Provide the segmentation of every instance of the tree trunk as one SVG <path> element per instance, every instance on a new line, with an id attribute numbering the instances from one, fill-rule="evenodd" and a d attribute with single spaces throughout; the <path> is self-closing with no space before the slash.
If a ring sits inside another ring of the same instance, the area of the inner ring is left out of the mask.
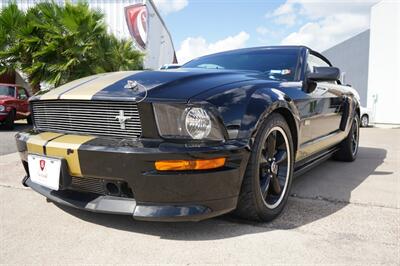
<path id="1" fill-rule="evenodd" d="M 33 81 L 31 77 L 28 77 L 28 80 L 31 87 L 32 93 L 33 94 L 35 94 L 40 91 L 41 85 L 40 87 L 40 82 L 38 83 Z"/>
<path id="2" fill-rule="evenodd" d="M 31 84 L 32 93 L 35 94 L 40 91 L 40 84 L 32 84 L 31 82 L 30 86 Z"/>

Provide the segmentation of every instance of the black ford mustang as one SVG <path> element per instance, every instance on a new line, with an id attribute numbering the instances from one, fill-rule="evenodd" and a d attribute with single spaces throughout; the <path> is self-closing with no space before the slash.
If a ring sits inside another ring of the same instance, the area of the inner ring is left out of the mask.
<path id="1" fill-rule="evenodd" d="M 304 46 L 282 46 L 244 49 L 220 53 L 195 59 L 178 69 L 163 71 L 121 72 L 102 74 L 77 80 L 31 99 L 34 129 L 16 135 L 17 144 L 27 175 L 22 182 L 54 202 L 91 211 L 133 215 L 134 219 L 169 221 L 196 221 L 234 211 L 238 216 L 259 221 L 268 221 L 276 217 L 286 204 L 294 175 L 301 173 L 330 156 L 343 161 L 353 161 L 357 156 L 359 135 L 359 97 L 353 88 L 339 84 L 340 72 L 325 57 Z"/>

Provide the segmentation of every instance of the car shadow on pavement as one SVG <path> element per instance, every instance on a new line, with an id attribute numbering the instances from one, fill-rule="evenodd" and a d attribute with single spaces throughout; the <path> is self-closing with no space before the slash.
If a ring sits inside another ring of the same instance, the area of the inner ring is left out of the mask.
<path id="1" fill-rule="evenodd" d="M 291 197 L 290 197 L 286 208 L 280 217 L 269 223 L 259 223 L 246 221 L 238 219 L 229 214 L 224 216 L 195 223 L 169 223 L 136 221 L 127 216 L 93 213 L 59 205 L 56 205 L 66 212 L 80 219 L 102 226 L 134 233 L 149 234 L 165 239 L 192 241 L 198 241 L 229 238 L 247 234 L 254 234 L 268 231 L 293 229 L 313 222 L 331 215 L 343 208 L 351 202 L 351 193 L 356 188 L 371 174 L 378 175 L 392 174 L 390 172 L 376 171 L 377 167 L 383 163 L 387 153 L 384 149 L 360 147 L 358 158 L 355 162 L 350 163 L 328 160 L 320 165 L 294 180 Z"/>

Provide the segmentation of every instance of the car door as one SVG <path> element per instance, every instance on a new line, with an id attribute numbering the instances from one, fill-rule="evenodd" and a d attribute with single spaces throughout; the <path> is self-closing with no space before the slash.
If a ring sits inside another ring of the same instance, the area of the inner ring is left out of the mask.
<path id="1" fill-rule="evenodd" d="M 308 122 L 310 127 L 312 138 L 315 142 L 339 131 L 343 112 L 343 104 L 345 99 L 343 96 L 343 92 L 340 85 L 335 82 L 317 82 L 316 89 L 309 93 L 312 99 L 309 108 L 312 119 Z M 308 71 L 314 71 L 314 67 L 328 67 L 331 65 L 322 58 L 310 53 L 307 60 L 308 66 Z"/>
<path id="2" fill-rule="evenodd" d="M 28 97 L 29 97 L 27 92 L 24 88 L 20 87 L 17 87 L 17 99 L 18 103 L 17 108 L 17 118 L 20 118 L 18 119 L 24 118 L 29 115 L 29 108 Z"/>
<path id="3" fill-rule="evenodd" d="M 334 144 L 339 139 L 337 132 L 341 132 L 341 118 L 344 112 L 343 108 L 345 100 L 343 96 L 343 91 L 339 85 L 334 82 L 317 82 L 315 89 L 309 91 L 305 88 L 301 91 L 293 92 L 291 96 L 296 106 L 299 113 L 300 122 L 299 127 L 299 149 L 297 152 L 296 160 L 301 160 L 310 156 Z M 314 67 L 327 67 L 332 66 L 321 57 L 316 56 L 312 54 L 308 54 L 305 59 L 306 65 L 305 70 L 306 74 L 314 70 Z"/>

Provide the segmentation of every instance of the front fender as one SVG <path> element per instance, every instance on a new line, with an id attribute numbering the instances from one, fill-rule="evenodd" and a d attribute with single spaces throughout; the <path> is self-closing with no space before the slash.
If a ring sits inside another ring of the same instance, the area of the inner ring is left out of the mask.
<path id="1" fill-rule="evenodd" d="M 263 123 L 271 113 L 276 112 L 283 114 L 288 121 L 289 127 L 293 126 L 292 131 L 295 130 L 296 136 L 299 128 L 299 115 L 295 106 L 290 97 L 280 90 L 272 88 L 262 88 L 255 91 L 252 95 L 248 103 L 245 114 L 244 114 L 241 126 L 241 130 L 238 135 L 238 138 L 247 138 L 253 141 L 256 135 L 260 129 Z M 289 125 L 291 121 L 294 125 Z"/>
<path id="2" fill-rule="evenodd" d="M 221 87 L 211 92 L 207 95 L 202 94 L 202 100 L 205 100 L 216 106 L 226 128 L 230 139 L 247 139 L 251 145 L 251 140 L 257 133 L 262 123 L 268 115 L 277 110 L 286 110 L 285 113 L 290 114 L 297 133 L 298 127 L 299 115 L 293 101 L 285 93 L 278 89 L 283 84 L 275 81 L 266 83 L 263 79 L 258 81 L 243 82 Z"/>
<path id="3" fill-rule="evenodd" d="M 18 104 L 14 101 L 7 101 L 7 102 L 0 104 L 4 106 L 5 106 L 5 110 L 6 112 L 10 112 L 12 110 L 17 110 L 18 108 Z"/>

